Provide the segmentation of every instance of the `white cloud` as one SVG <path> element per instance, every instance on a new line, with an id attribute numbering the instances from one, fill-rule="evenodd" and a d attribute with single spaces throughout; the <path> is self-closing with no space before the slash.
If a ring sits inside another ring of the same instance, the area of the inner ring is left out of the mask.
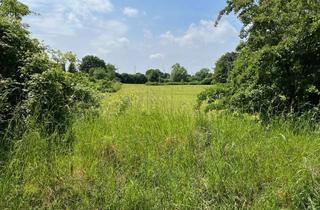
<path id="1" fill-rule="evenodd" d="M 128 17 L 137 17 L 139 14 L 139 10 L 131 7 L 125 7 L 123 10 L 123 14 Z"/>
<path id="2" fill-rule="evenodd" d="M 97 50 L 100 55 L 105 55 L 111 53 L 112 51 L 127 48 L 130 43 L 129 39 L 126 36 L 128 29 L 127 25 L 119 21 L 115 20 L 111 20 L 111 21 L 100 22 L 101 31 L 99 35 L 91 42 L 91 46 L 96 50 Z"/>
<path id="3" fill-rule="evenodd" d="M 128 29 L 128 26 L 124 23 L 118 20 L 97 20 L 95 24 L 96 29 L 97 29 L 103 33 L 106 33 L 116 35 L 121 35 L 121 36 L 126 33 L 127 33 Z"/>
<path id="4" fill-rule="evenodd" d="M 153 34 L 152 31 L 146 29 L 144 30 L 143 31 L 143 35 L 145 39 L 152 39 L 153 38 Z"/>
<path id="5" fill-rule="evenodd" d="M 108 35 L 106 36 L 103 35 L 99 37 L 98 36 L 96 40 L 92 42 L 92 45 L 99 55 L 104 56 L 111 53 L 116 50 L 119 50 L 127 48 L 130 42 L 128 38 L 127 37 L 113 38 L 109 37 Z"/>
<path id="6" fill-rule="evenodd" d="M 164 54 L 160 53 L 155 53 L 157 54 L 152 54 L 148 57 L 151 59 L 161 59 L 165 57 Z"/>
<path id="7" fill-rule="evenodd" d="M 237 35 L 237 31 L 230 23 L 226 21 L 222 21 L 216 28 L 215 25 L 215 21 L 201 20 L 199 24 L 191 24 L 187 31 L 181 36 L 175 36 L 169 31 L 159 36 L 163 41 L 176 43 L 182 46 L 186 46 L 199 45 L 199 43 L 209 44 L 216 43 L 224 43 L 227 38 L 234 35 Z"/>
<path id="8" fill-rule="evenodd" d="M 58 0 L 48 3 L 43 3 L 43 0 L 20 0 L 24 3 L 30 6 L 31 10 L 35 11 L 41 15 L 39 16 L 30 16 L 26 18 L 28 23 L 33 27 L 36 28 L 37 34 L 49 36 L 62 36 L 60 35 L 70 36 L 75 35 L 77 29 L 88 27 L 92 28 L 93 24 L 97 21 L 96 15 L 108 13 L 113 11 L 113 5 L 110 0 Z"/>

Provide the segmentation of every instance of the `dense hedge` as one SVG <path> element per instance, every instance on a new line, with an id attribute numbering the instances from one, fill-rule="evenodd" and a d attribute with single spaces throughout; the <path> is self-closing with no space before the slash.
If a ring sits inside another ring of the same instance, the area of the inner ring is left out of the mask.
<path id="1" fill-rule="evenodd" d="M 320 5 L 318 0 L 303 1 L 299 0 L 291 0 L 283 1 L 279 0 L 261 1 L 246 0 L 242 1 L 231 0 L 227 2 L 226 8 L 221 12 L 221 16 L 233 12 L 237 13 L 244 26 L 240 36 L 244 39 L 237 49 L 236 59 L 228 59 L 228 62 L 232 61 L 231 69 L 227 71 L 228 75 L 225 81 L 228 88 L 228 92 L 223 99 L 225 108 L 236 109 L 253 114 L 258 113 L 262 116 L 267 118 L 279 115 L 303 115 L 306 113 L 316 113 L 319 118 L 320 89 Z M 219 89 L 214 88 L 205 93 L 206 97 L 201 96 L 199 99 L 205 98 L 211 103 L 215 103 L 216 99 L 215 97 Z M 230 67 L 230 63 L 225 65 Z M 211 107 L 215 110 L 215 105 Z"/>
<path id="2" fill-rule="evenodd" d="M 28 7 L 14 0 L 1 0 L 0 5 L 0 91 L 0 137 L 9 140 L 13 137 L 19 136 L 32 124 L 36 124 L 38 127 L 43 129 L 43 133 L 47 135 L 55 132 L 60 133 L 64 133 L 70 125 L 74 113 L 79 110 L 96 108 L 98 105 L 98 92 L 115 92 L 120 88 L 120 84 L 109 80 L 98 80 L 83 73 L 76 73 L 76 66 L 72 67 L 74 73 L 65 72 L 65 58 L 62 57 L 60 51 L 57 55 L 48 56 L 49 50 L 40 44 L 36 39 L 32 39 L 29 32 L 25 26 L 21 21 L 22 17 L 30 13 Z M 50 56 L 54 60 L 49 60 Z"/>

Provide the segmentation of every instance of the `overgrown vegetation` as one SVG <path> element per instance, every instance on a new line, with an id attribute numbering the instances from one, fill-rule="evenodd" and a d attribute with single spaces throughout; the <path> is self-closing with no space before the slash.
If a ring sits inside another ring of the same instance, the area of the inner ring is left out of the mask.
<path id="1" fill-rule="evenodd" d="M 302 124 L 286 121 L 275 121 L 267 126 L 263 126 L 256 117 L 234 113 L 217 112 L 206 115 L 202 112 L 194 112 L 194 105 L 197 94 L 206 87 L 200 86 L 161 86 L 153 87 L 141 85 L 125 86 L 116 94 L 106 98 L 98 115 L 89 115 L 79 119 L 72 127 L 75 142 L 71 145 L 59 143 L 60 147 L 49 145 L 53 141 L 68 142 L 69 134 L 60 140 L 55 137 L 45 138 L 39 136 L 36 129 L 25 134 L 23 140 L 18 143 L 1 175 L 0 188 L 0 208 L 14 209 L 187 209 L 318 209 L 320 205 L 318 196 L 320 187 L 318 168 L 320 161 L 318 154 L 319 146 L 319 133 L 309 129 L 307 124 Z"/>
<path id="2" fill-rule="evenodd" d="M 0 5 L 0 91 L 0 129 L 1 147 L 2 152 L 5 153 L 10 150 L 12 139 L 21 137 L 32 125 L 41 127 L 43 135 L 50 135 L 54 133 L 64 134 L 71 125 L 73 113 L 85 109 L 90 109 L 99 105 L 97 92 L 112 92 L 119 89 L 119 85 L 112 81 L 112 74 L 108 74 L 107 77 L 101 78 L 89 77 L 85 74 L 77 73 L 76 64 L 76 56 L 70 52 L 65 53 L 45 47 L 36 40 L 31 38 L 26 26 L 22 22 L 22 17 L 29 14 L 30 12 L 27 6 L 14 0 L 1 0 Z M 69 72 L 66 72 L 66 65 L 69 61 Z M 110 64 L 105 68 L 110 70 Z M 98 81 L 95 79 L 103 79 L 103 81 Z"/>
<path id="3" fill-rule="evenodd" d="M 0 205 L 0 209 L 320 209 L 320 175 L 319 168 L 320 128 L 319 124 L 320 74 L 320 5 L 319 1 L 277 0 L 229 0 L 221 15 L 236 12 L 244 25 L 241 35 L 243 40 L 235 52 L 224 54 L 217 63 L 213 75 L 209 69 L 202 69 L 191 76 L 181 64 L 173 65 L 171 74 L 164 73 L 157 69 L 150 69 L 144 74 L 118 74 L 115 66 L 96 56 L 90 55 L 84 57 L 80 63 L 74 53 L 50 49 L 31 38 L 27 28 L 22 22 L 22 17 L 30 13 L 28 7 L 15 0 L 0 0 Z M 117 81 L 147 85 L 126 85 L 120 90 L 121 85 Z"/>
<path id="4" fill-rule="evenodd" d="M 243 40 L 239 46 L 236 53 L 236 59 L 226 59 L 225 55 L 217 64 L 216 72 L 221 75 L 219 79 L 214 80 L 225 84 L 220 84 L 200 96 L 201 100 L 205 99 L 213 103 L 219 103 L 225 105 L 224 108 L 235 109 L 253 114 L 258 113 L 265 118 L 282 115 L 293 115 L 298 116 L 307 114 L 315 119 L 319 120 L 320 84 L 320 41 L 320 4 L 318 0 L 302 1 L 296 0 L 280 1 L 282 0 L 264 1 L 247 0 L 243 1 L 229 0 L 225 8 L 220 14 L 219 19 L 225 14 L 233 12 L 237 14 L 244 26 L 241 33 Z M 220 95 L 221 85 L 224 93 Z M 210 105 L 213 109 L 217 106 Z"/>

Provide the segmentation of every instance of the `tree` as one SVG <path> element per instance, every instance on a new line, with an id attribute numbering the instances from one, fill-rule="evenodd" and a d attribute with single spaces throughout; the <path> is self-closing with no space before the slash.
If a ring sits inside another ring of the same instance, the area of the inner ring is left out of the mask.
<path id="1" fill-rule="evenodd" d="M 194 78 L 198 81 L 200 82 L 207 78 L 212 76 L 211 72 L 210 74 L 210 69 L 206 68 L 204 68 L 199 71 L 195 73 Z"/>
<path id="2" fill-rule="evenodd" d="M 176 64 L 172 66 L 171 79 L 171 81 L 176 82 L 183 82 L 187 81 L 188 74 L 186 69 L 179 64 Z"/>
<path id="3" fill-rule="evenodd" d="M 298 0 L 262 0 L 258 1 L 254 0 L 228 0 L 226 6 L 219 15 L 218 22 L 224 14 L 236 13 L 243 24 L 243 27 L 240 35 L 243 40 L 240 47 L 238 47 L 238 55 L 228 76 L 228 85 L 230 88 L 229 105 L 251 113 L 259 112 L 266 116 L 289 112 L 293 112 L 297 114 L 312 110 L 319 106 L 320 98 L 320 63 L 320 5 L 319 0 L 310 0 L 306 1 Z"/>
<path id="4" fill-rule="evenodd" d="M 20 82 L 24 80 L 21 74 L 23 73 L 25 74 L 35 72 L 40 73 L 45 70 L 48 66 L 48 58 L 44 52 L 38 41 L 30 38 L 30 34 L 27 30 L 25 26 L 21 21 L 22 17 L 30 13 L 30 11 L 26 5 L 20 3 L 15 0 L 2 0 L 0 3 L 0 75 L 5 78 L 11 78 Z"/>
<path id="5" fill-rule="evenodd" d="M 134 81 L 135 79 L 134 84 L 145 84 L 148 80 L 147 78 L 144 74 L 138 73 L 137 72 L 134 76 Z"/>
<path id="6" fill-rule="evenodd" d="M 105 61 L 101 59 L 96 56 L 90 55 L 88 55 L 83 58 L 79 68 L 80 71 L 85 73 L 89 73 L 89 70 L 92 68 L 106 68 L 106 66 Z"/>
<path id="7" fill-rule="evenodd" d="M 147 69 L 146 76 L 149 82 L 160 82 L 161 80 L 161 74 L 162 74 L 160 70 L 158 69 L 149 69 L 148 71 Z"/>
<path id="8" fill-rule="evenodd" d="M 72 62 L 71 62 L 68 68 L 68 72 L 72 73 L 76 73 L 77 72 L 76 65 Z"/>
<path id="9" fill-rule="evenodd" d="M 114 65 L 110 64 L 107 64 L 105 68 L 107 74 L 107 78 L 110 80 L 114 80 L 116 77 L 116 73 L 117 69 Z"/>
<path id="10" fill-rule="evenodd" d="M 20 21 L 22 18 L 22 17 L 27 15 L 31 13 L 31 12 L 27 6 L 21 3 L 16 0 L 1 0 L 0 3 L 0 16 L 12 18 Z"/>
<path id="11" fill-rule="evenodd" d="M 90 77 L 91 77 L 97 80 L 108 80 L 108 74 L 105 68 L 97 67 L 99 68 L 91 68 L 89 71 L 89 73 Z"/>
<path id="12" fill-rule="evenodd" d="M 62 68 L 63 71 L 66 71 L 66 68 L 67 62 L 75 64 L 77 62 L 77 58 L 76 54 L 70 51 L 65 53 L 61 52 L 63 51 L 52 49 L 49 50 L 51 57 L 51 59 L 56 63 L 59 68 Z"/>
<path id="13" fill-rule="evenodd" d="M 237 58 L 237 54 L 234 52 L 230 52 L 232 53 L 227 53 L 222 56 L 216 63 L 213 76 L 213 82 L 216 83 L 226 83 L 230 71 L 231 71 L 233 63 L 236 59 Z"/>

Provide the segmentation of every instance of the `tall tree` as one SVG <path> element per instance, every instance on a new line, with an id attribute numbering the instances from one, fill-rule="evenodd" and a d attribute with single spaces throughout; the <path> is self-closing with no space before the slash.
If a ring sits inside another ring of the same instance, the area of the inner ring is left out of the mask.
<path id="1" fill-rule="evenodd" d="M 146 71 L 146 76 L 149 82 L 161 82 L 161 76 L 162 72 L 158 69 L 150 69 Z"/>
<path id="2" fill-rule="evenodd" d="M 107 64 L 106 67 L 105 67 L 108 79 L 111 80 L 115 79 L 116 75 L 117 68 L 113 65 L 111 64 Z"/>
<path id="3" fill-rule="evenodd" d="M 216 63 L 213 76 L 213 82 L 216 83 L 226 83 L 230 71 L 231 71 L 233 63 L 236 59 L 237 55 L 235 52 L 230 52 L 232 53 L 227 53 L 222 56 Z"/>
<path id="4" fill-rule="evenodd" d="M 89 73 L 90 69 L 93 68 L 106 68 L 106 66 L 105 61 L 96 56 L 90 55 L 88 55 L 83 58 L 79 68 L 80 71 L 85 73 Z"/>
<path id="5" fill-rule="evenodd" d="M 172 69 L 171 74 L 171 81 L 176 82 L 183 82 L 187 81 L 188 75 L 187 71 L 184 67 L 177 63 L 178 64 L 173 65 L 171 69 Z"/>
<path id="6" fill-rule="evenodd" d="M 77 71 L 75 63 L 71 62 L 68 68 L 68 72 L 72 73 L 76 73 Z"/>
<path id="7" fill-rule="evenodd" d="M 265 113 L 269 112 L 276 113 L 281 113 L 284 111 L 293 111 L 298 112 L 309 110 L 319 105 L 320 101 L 320 8 L 320 0 L 262 0 L 258 1 L 254 0 L 228 0 L 226 6 L 220 13 L 219 19 L 225 14 L 233 12 L 237 14 L 244 26 L 241 32 L 243 43 L 239 51 L 239 55 L 235 62 L 229 77 L 231 86 L 231 94 L 232 92 L 231 104 L 251 112 L 261 111 Z"/>
<path id="8" fill-rule="evenodd" d="M 202 81 L 208 77 L 212 76 L 211 72 L 210 74 L 210 69 L 206 68 L 204 68 L 195 73 L 194 78 L 198 81 Z"/>

